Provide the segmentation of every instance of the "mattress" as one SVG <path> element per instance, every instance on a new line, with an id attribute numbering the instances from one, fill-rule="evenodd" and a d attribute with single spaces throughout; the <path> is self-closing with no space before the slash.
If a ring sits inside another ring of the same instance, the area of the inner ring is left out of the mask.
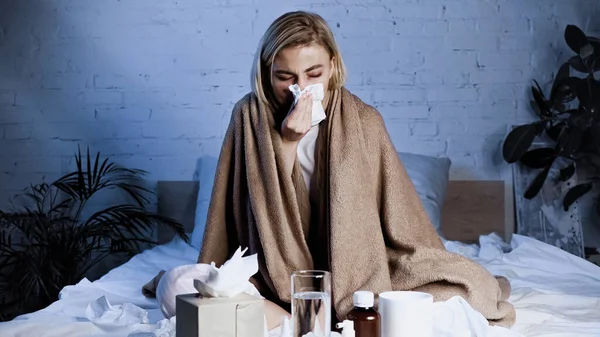
<path id="1" fill-rule="evenodd" d="M 600 267 L 539 241 L 514 234 L 511 244 L 507 244 L 494 234 L 480 237 L 480 245 L 469 245 L 451 241 L 445 242 L 446 247 L 450 250 L 479 262 L 493 274 L 505 276 L 511 280 L 513 290 L 510 300 L 517 310 L 517 321 L 512 330 L 525 336 L 600 336 Z M 101 336 L 154 336 L 155 330 L 170 331 L 170 327 L 156 324 L 160 322 L 165 323 L 155 300 L 146 298 L 140 293 L 141 286 L 155 276 L 158 271 L 196 262 L 198 251 L 177 238 L 172 241 L 141 253 L 94 282 L 84 279 L 76 285 L 65 287 L 60 294 L 60 299 L 46 308 L 36 312 L 21 316 L 12 321 L 0 323 L 0 337 L 23 336 Z M 88 318 L 93 311 L 91 303 L 102 303 L 121 308 L 122 316 L 113 317 L 111 322 L 92 321 Z M 130 318 L 140 316 L 139 320 Z"/>

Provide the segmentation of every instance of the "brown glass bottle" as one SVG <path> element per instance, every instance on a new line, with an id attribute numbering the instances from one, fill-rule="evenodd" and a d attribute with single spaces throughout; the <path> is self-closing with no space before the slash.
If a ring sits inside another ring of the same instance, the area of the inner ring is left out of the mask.
<path id="1" fill-rule="evenodd" d="M 347 319 L 354 322 L 355 337 L 380 337 L 380 315 L 374 307 L 374 293 L 367 291 L 358 291 L 353 294 L 354 309 L 347 314 Z"/>

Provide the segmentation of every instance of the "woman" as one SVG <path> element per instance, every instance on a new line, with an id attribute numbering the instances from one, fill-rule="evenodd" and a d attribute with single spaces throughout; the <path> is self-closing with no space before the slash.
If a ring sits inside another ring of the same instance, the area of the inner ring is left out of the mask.
<path id="1" fill-rule="evenodd" d="M 290 274 L 296 270 L 318 269 L 332 271 L 333 320 L 341 320 L 352 307 L 352 293 L 360 288 L 378 293 L 391 290 L 415 290 L 433 293 L 435 300 L 445 300 L 456 295 L 462 296 L 492 323 L 509 326 L 514 323 L 514 309 L 506 300 L 509 292 L 508 281 L 494 277 L 476 263 L 446 251 L 428 218 L 391 142 L 380 113 L 344 88 L 345 68 L 332 33 L 323 19 L 315 14 L 300 11 L 287 13 L 275 20 L 265 33 L 256 54 L 252 72 L 252 92 L 236 103 L 221 152 L 199 259 L 200 263 L 224 263 L 239 246 L 248 247 L 249 253 L 258 253 L 260 270 L 251 281 L 268 301 L 267 310 L 268 325 L 271 329 L 290 308 Z M 294 106 L 290 85 L 297 84 L 301 87 L 322 83 L 326 91 L 323 103 L 327 118 L 312 126 L 312 96 L 304 94 Z"/>

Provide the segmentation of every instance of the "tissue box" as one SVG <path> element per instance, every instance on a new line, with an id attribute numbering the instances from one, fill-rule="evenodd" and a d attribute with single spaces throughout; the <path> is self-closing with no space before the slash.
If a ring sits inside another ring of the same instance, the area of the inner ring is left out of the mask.
<path id="1" fill-rule="evenodd" d="M 263 336 L 265 331 L 264 320 L 264 300 L 260 298 L 243 293 L 230 298 L 210 298 L 196 293 L 176 296 L 176 337 L 252 337 Z"/>

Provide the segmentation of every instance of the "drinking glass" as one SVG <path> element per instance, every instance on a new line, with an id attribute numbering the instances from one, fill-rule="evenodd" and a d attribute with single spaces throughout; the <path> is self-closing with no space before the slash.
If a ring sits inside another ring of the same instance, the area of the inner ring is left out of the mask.
<path id="1" fill-rule="evenodd" d="M 292 310 L 293 337 L 303 337 L 307 336 L 316 337 L 330 337 L 331 327 L 331 277 L 329 272 L 317 270 L 304 270 L 294 272 L 291 277 Z"/>

